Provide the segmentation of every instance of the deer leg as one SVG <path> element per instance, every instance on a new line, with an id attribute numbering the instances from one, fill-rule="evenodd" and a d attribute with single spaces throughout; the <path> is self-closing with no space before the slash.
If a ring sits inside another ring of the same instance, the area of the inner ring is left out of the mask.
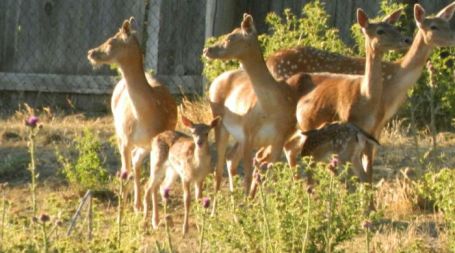
<path id="1" fill-rule="evenodd" d="M 195 197 L 198 201 L 199 200 L 202 198 L 203 184 L 203 180 L 200 181 L 195 183 Z"/>
<path id="2" fill-rule="evenodd" d="M 133 150 L 133 157 L 132 162 L 133 166 L 134 178 L 134 208 L 136 212 L 138 212 L 142 209 L 142 205 L 141 200 L 142 200 L 141 193 L 141 181 L 140 183 L 141 175 L 141 169 L 143 162 L 143 161 L 147 154 L 147 150 L 139 148 L 137 148 Z"/>
<path id="3" fill-rule="evenodd" d="M 243 153 L 242 146 L 238 141 L 235 145 L 230 151 L 227 157 L 227 166 L 229 178 L 229 188 L 232 193 L 234 190 L 234 185 L 233 176 L 237 174 L 237 169 Z"/>
<path id="4" fill-rule="evenodd" d="M 158 208 L 158 193 L 159 187 L 164 178 L 166 172 L 164 166 L 164 164 L 167 159 L 167 150 L 159 149 L 151 152 L 150 167 L 150 176 L 147 185 L 144 197 L 143 206 L 144 204 L 144 221 L 146 221 L 148 212 L 149 206 L 150 193 L 152 193 L 152 225 L 154 229 L 158 228 L 159 221 Z"/>
<path id="5" fill-rule="evenodd" d="M 217 151 L 217 160 L 215 172 L 215 191 L 217 192 L 220 188 L 222 178 L 224 170 L 224 166 L 226 155 L 227 141 L 228 143 L 229 134 L 222 124 L 219 124 L 215 129 L 215 139 Z"/>
<path id="6" fill-rule="evenodd" d="M 284 146 L 284 152 L 288 163 L 291 168 L 295 168 L 297 164 L 297 158 L 302 149 L 304 141 L 305 141 L 304 137 L 299 134 L 294 134 L 291 138 L 287 140 Z"/>
<path id="7" fill-rule="evenodd" d="M 131 150 L 130 146 L 120 141 L 119 144 L 119 150 L 121 157 L 121 173 L 127 172 L 128 174 L 131 170 Z"/>
<path id="8" fill-rule="evenodd" d="M 253 153 L 252 147 L 251 143 L 248 141 L 243 145 L 243 154 L 244 174 L 244 186 L 245 194 L 248 196 L 250 194 L 252 181 L 253 167 L 252 153 Z"/>
<path id="9" fill-rule="evenodd" d="M 182 182 L 183 186 L 183 192 L 184 210 L 184 216 L 183 231 L 183 235 L 186 235 L 188 231 L 188 220 L 190 205 L 191 198 L 190 193 L 190 183 L 188 182 L 184 181 Z"/>

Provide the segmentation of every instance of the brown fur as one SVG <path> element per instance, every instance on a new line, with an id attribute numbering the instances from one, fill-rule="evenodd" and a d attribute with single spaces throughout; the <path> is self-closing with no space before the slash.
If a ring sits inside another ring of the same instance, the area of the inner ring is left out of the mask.
<path id="1" fill-rule="evenodd" d="M 117 33 L 98 47 L 88 51 L 88 58 L 92 64 L 96 65 L 116 63 L 122 72 L 122 78 L 115 87 L 112 97 L 111 104 L 121 157 L 122 166 L 121 170 L 130 172 L 133 164 L 134 171 L 135 193 L 134 198 L 135 210 L 141 209 L 140 169 L 144 158 L 150 149 L 150 144 L 153 137 L 163 131 L 176 129 L 177 109 L 175 101 L 168 90 L 157 81 L 143 73 L 143 56 L 139 43 L 131 26 L 132 19 L 125 20 Z"/>
<path id="2" fill-rule="evenodd" d="M 222 123 L 215 130 L 218 157 L 216 171 L 216 189 L 219 189 L 223 172 L 228 138 L 231 134 L 240 144 L 238 149 L 239 157 L 243 157 L 245 174 L 244 181 L 245 192 L 249 193 L 252 179 L 252 155 L 253 149 L 266 146 L 271 147 L 270 163 L 278 160 L 285 141 L 295 130 L 295 109 L 296 97 L 292 89 L 283 82 L 277 82 L 268 71 L 258 44 L 257 36 L 252 17 L 245 14 L 241 26 L 226 36 L 226 40 L 215 46 L 204 50 L 204 55 L 210 58 L 225 59 L 239 59 L 245 70 L 246 75 L 239 72 L 230 72 L 226 75 L 230 82 L 215 80 L 210 86 L 210 100 L 213 116 L 222 116 Z M 232 171 L 229 171 L 230 179 L 230 189 L 233 190 L 232 177 Z"/>
<path id="3" fill-rule="evenodd" d="M 150 167 L 150 177 L 144 197 L 144 221 L 147 221 L 149 196 L 152 192 L 152 204 L 153 210 L 152 225 L 156 229 L 159 223 L 157 197 L 158 188 L 164 179 L 166 179 L 164 187 L 167 188 L 172 184 L 176 176 L 180 176 L 182 182 L 185 211 L 183 229 L 183 233 L 186 234 L 188 230 L 188 218 L 190 206 L 190 185 L 194 184 L 196 190 L 195 193 L 197 199 L 201 199 L 203 182 L 206 176 L 212 171 L 210 166 L 211 158 L 208 141 L 208 137 L 209 131 L 217 125 L 221 118 L 214 119 L 209 125 L 201 124 L 194 124 L 186 118 L 182 117 L 183 124 L 191 130 L 191 136 L 175 131 L 166 131 L 161 133 L 154 138 L 152 144 Z"/>

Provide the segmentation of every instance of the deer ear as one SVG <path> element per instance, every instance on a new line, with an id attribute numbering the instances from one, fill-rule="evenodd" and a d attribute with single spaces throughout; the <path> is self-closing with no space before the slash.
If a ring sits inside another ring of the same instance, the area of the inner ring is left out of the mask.
<path id="1" fill-rule="evenodd" d="M 128 35 L 131 33 L 130 24 L 130 20 L 125 20 L 122 25 L 121 30 L 120 28 L 121 32 L 122 32 Z"/>
<path id="2" fill-rule="evenodd" d="M 419 4 L 415 4 L 414 7 L 414 16 L 417 26 L 420 28 L 423 21 L 424 21 L 425 17 L 425 11 L 423 7 Z"/>
<path id="3" fill-rule="evenodd" d="M 365 29 L 366 28 L 368 27 L 369 23 L 369 19 L 366 13 L 360 8 L 358 8 L 357 11 L 357 21 L 360 26 Z"/>
<path id="4" fill-rule="evenodd" d="M 241 29 L 246 33 L 256 33 L 256 30 L 252 16 L 246 13 L 244 13 L 243 19 L 241 25 Z"/>
<path id="5" fill-rule="evenodd" d="M 184 116 L 182 116 L 182 121 L 183 125 L 189 128 L 192 128 L 194 124 L 193 123 L 193 122 Z"/>
<path id="6" fill-rule="evenodd" d="M 403 10 L 401 9 L 398 10 L 392 13 L 383 19 L 384 20 L 382 21 L 387 23 L 392 24 L 396 23 L 399 19 L 401 15 Z"/>
<path id="7" fill-rule="evenodd" d="M 455 11 L 455 2 L 453 2 L 440 11 L 436 16 L 437 17 L 441 18 L 447 21 L 450 21 Z"/>
<path id="8" fill-rule="evenodd" d="M 218 116 L 212 120 L 210 124 L 210 128 L 213 128 L 219 125 L 221 121 L 221 117 L 219 116 Z"/>

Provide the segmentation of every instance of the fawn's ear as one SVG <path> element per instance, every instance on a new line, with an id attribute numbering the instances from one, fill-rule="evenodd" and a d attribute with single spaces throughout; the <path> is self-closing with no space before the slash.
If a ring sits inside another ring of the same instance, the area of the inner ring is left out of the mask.
<path id="1" fill-rule="evenodd" d="M 242 31 L 249 34 L 252 33 L 256 33 L 256 29 L 254 24 L 253 17 L 250 15 L 246 13 L 244 13 L 243 18 L 241 25 L 241 27 Z"/>
<path id="2" fill-rule="evenodd" d="M 440 11 L 436 16 L 437 17 L 441 18 L 447 21 L 450 21 L 455 11 L 455 2 L 453 2 Z"/>
<path id="3" fill-rule="evenodd" d="M 419 4 L 415 4 L 414 7 L 414 16 L 417 27 L 421 28 L 421 25 L 425 18 L 425 11 L 423 7 Z"/>
<path id="4" fill-rule="evenodd" d="M 400 10 L 397 10 L 384 18 L 383 21 L 384 22 L 391 24 L 395 24 L 399 19 L 402 13 L 402 9 L 398 9 Z"/>
<path id="5" fill-rule="evenodd" d="M 357 21 L 360 26 L 364 29 L 368 27 L 369 23 L 369 19 L 366 13 L 360 8 L 358 8 L 357 11 Z"/>
<path id="6" fill-rule="evenodd" d="M 183 125 L 189 128 L 192 128 L 194 126 L 193 122 L 184 116 L 182 116 L 182 121 Z"/>
<path id="7" fill-rule="evenodd" d="M 221 117 L 219 116 L 218 116 L 212 120 L 210 124 L 210 128 L 213 128 L 219 125 L 221 121 Z"/>

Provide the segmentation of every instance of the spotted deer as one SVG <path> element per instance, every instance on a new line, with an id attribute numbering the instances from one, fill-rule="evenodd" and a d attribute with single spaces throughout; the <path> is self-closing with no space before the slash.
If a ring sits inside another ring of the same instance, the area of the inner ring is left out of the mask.
<path id="1" fill-rule="evenodd" d="M 360 79 L 362 92 L 363 98 L 362 103 L 371 110 L 373 114 L 380 98 L 382 93 L 381 72 L 381 59 L 384 52 L 388 50 L 405 47 L 408 45 L 409 39 L 399 33 L 397 29 L 392 24 L 397 21 L 401 14 L 401 10 L 396 11 L 381 22 L 374 23 L 369 21 L 368 17 L 363 10 L 359 9 L 357 12 L 358 22 L 361 27 L 366 39 L 365 45 L 368 56 L 367 65 L 363 67 L 367 69 L 365 77 Z M 287 84 L 297 90 L 295 93 L 299 95 L 308 93 L 315 87 L 319 85 L 319 83 L 312 81 L 313 74 L 297 74 L 287 80 Z M 285 144 L 285 153 L 289 163 L 293 168 L 296 164 L 297 156 L 301 147 L 294 144 L 301 144 L 301 136 L 297 135 L 293 135 Z M 240 157 L 237 150 L 231 153 L 228 171 L 233 171 L 238 164 Z M 331 98 L 335 104 L 338 99 Z M 332 74 L 321 74 L 324 76 L 328 75 L 332 76 Z M 353 78 L 349 78 L 346 82 L 347 83 Z M 269 152 L 268 150 L 263 152 Z"/>
<path id="2" fill-rule="evenodd" d="M 244 14 L 240 27 L 227 34 L 225 40 L 212 47 L 204 49 L 204 55 L 210 59 L 238 59 L 245 70 L 246 76 L 238 72 L 228 72 L 227 75 L 231 75 L 231 82 L 220 82 L 214 81 L 211 85 L 209 93 L 210 103 L 213 115 L 222 117 L 222 122 L 215 129 L 215 134 L 217 153 L 217 159 L 215 175 L 215 189 L 219 190 L 224 167 L 228 139 L 231 134 L 239 144 L 240 156 L 244 158 L 244 186 L 246 195 L 250 192 L 252 179 L 252 157 L 254 149 L 266 146 L 270 146 L 270 163 L 278 160 L 285 142 L 291 134 L 295 132 L 296 119 L 295 112 L 296 98 L 292 88 L 285 83 L 276 81 L 268 70 L 258 43 L 258 37 L 252 16 Z M 233 189 L 232 179 L 229 187 Z"/>
<path id="3" fill-rule="evenodd" d="M 154 229 L 158 228 L 159 221 L 157 196 L 159 188 L 165 178 L 164 187 L 168 189 L 178 175 L 182 182 L 184 206 L 185 211 L 184 214 L 183 233 L 186 234 L 188 230 L 188 220 L 190 205 L 190 186 L 194 183 L 196 199 L 200 199 L 202 195 L 203 182 L 207 175 L 212 171 L 211 166 L 211 156 L 209 148 L 208 137 L 210 130 L 218 125 L 220 121 L 220 117 L 214 118 L 209 125 L 203 124 L 196 124 L 182 115 L 182 124 L 191 130 L 191 137 L 185 134 L 177 131 L 166 131 L 159 134 L 153 139 L 151 152 L 150 171 L 150 176 L 144 196 L 144 220 L 146 220 L 149 207 L 150 193 L 152 197 L 152 225 Z"/>
<path id="4" fill-rule="evenodd" d="M 311 80 L 309 85 L 317 86 L 313 91 L 299 100 L 296 113 L 300 128 L 306 130 L 316 128 L 325 123 L 337 120 L 352 122 L 373 136 L 378 139 L 385 124 L 396 112 L 401 104 L 406 100 L 407 90 L 415 84 L 420 76 L 427 60 L 435 47 L 453 46 L 455 42 L 455 31 L 451 31 L 449 22 L 455 10 L 455 1 L 444 8 L 434 17 L 425 17 L 425 11 L 419 3 L 414 6 L 414 15 L 418 30 L 411 46 L 405 56 L 396 62 L 388 64 L 383 70 L 383 91 L 378 103 L 377 112 L 373 113 L 359 98 L 361 92 L 360 85 L 362 77 L 335 75 L 314 74 L 309 77 L 301 77 L 307 81 Z M 366 169 L 368 182 L 372 182 L 372 163 L 374 156 L 374 146 L 367 143 L 365 152 L 366 156 Z"/>
<path id="5" fill-rule="evenodd" d="M 149 152 L 152 138 L 162 131 L 175 129 L 177 121 L 177 107 L 174 99 L 166 87 L 156 80 L 144 74 L 143 65 L 143 57 L 139 42 L 136 36 L 136 32 L 132 29 L 133 16 L 129 20 L 125 20 L 117 33 L 99 46 L 88 51 L 88 60 L 95 66 L 106 64 L 117 64 L 121 72 L 122 78 L 115 87 L 111 100 L 111 106 L 121 159 L 121 171 L 131 171 L 131 164 L 134 170 L 134 205 L 136 212 L 142 208 L 140 178 L 140 170 L 144 158 Z"/>
<path id="6" fill-rule="evenodd" d="M 348 123 L 334 122 L 326 125 L 318 129 L 313 129 L 305 132 L 301 132 L 305 139 L 301 152 L 301 156 L 312 156 L 317 161 L 322 161 L 333 154 L 337 154 L 341 163 L 351 162 L 354 174 L 362 181 L 366 181 L 366 174 L 363 168 L 361 160 L 361 155 L 367 143 L 375 146 L 379 146 L 379 142 L 373 137 L 352 123 Z"/>

